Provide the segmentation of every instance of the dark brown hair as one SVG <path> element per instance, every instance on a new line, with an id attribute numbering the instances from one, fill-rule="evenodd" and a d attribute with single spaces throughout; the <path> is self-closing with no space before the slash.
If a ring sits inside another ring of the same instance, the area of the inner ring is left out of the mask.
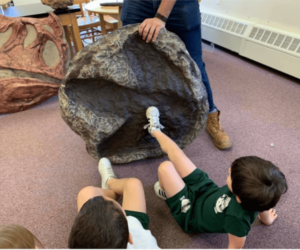
<path id="1" fill-rule="evenodd" d="M 8 225 L 4 225 L 0 226 L 0 248 L 3 249 L 33 249 L 37 246 L 40 248 L 44 248 L 44 247 L 38 239 L 27 229 L 20 225 L 14 224 L 10 224 Z"/>
<path id="2" fill-rule="evenodd" d="M 258 211 L 260 212 L 268 210 L 276 205 L 282 194 L 286 192 L 288 188 L 284 174 L 271 162 L 255 156 L 248 156 L 236 159 L 232 164 L 231 168 L 232 190 L 234 194 L 240 198 L 241 204 L 245 209 L 253 211 Z"/>
<path id="3" fill-rule="evenodd" d="M 115 205 L 112 201 L 105 200 L 103 197 L 99 196 L 100 197 L 95 197 L 87 201 L 83 206 L 75 219 L 69 238 L 68 244 L 69 248 L 127 248 L 127 244 L 129 236 L 129 232 L 127 220 L 121 209 Z"/>

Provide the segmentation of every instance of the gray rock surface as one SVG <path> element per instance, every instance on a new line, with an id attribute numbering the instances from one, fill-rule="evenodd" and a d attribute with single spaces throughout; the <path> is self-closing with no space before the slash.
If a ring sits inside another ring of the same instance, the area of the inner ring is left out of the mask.
<path id="1" fill-rule="evenodd" d="M 93 44 L 81 50 L 72 60 L 67 74 L 60 87 L 59 94 L 60 109 L 62 117 L 72 130 L 78 134 L 86 143 L 86 147 L 89 154 L 96 159 L 107 156 L 113 164 L 120 164 L 142 159 L 160 157 L 164 155 L 157 142 L 143 127 L 148 123 L 145 114 L 148 106 L 156 106 L 161 112 L 161 122 L 166 128 L 162 131 L 174 140 L 182 148 L 191 143 L 200 133 L 206 124 L 208 109 L 207 93 L 201 79 L 201 74 L 199 68 L 191 58 L 183 42 L 174 34 L 165 30 L 161 30 L 156 43 L 147 43 L 138 35 L 138 24 L 126 26 L 105 36 Z"/>

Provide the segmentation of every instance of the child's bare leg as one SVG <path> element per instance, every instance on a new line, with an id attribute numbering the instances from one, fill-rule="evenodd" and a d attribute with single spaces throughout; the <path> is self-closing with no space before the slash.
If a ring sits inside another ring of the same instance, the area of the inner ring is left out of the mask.
<path id="1" fill-rule="evenodd" d="M 177 144 L 166 135 L 159 130 L 157 130 L 152 133 L 152 136 L 156 138 L 160 145 L 162 150 L 167 153 L 170 160 L 173 164 L 176 170 L 180 176 L 182 178 L 186 177 L 196 169 L 196 167 L 191 161 L 178 146 Z"/>
<path id="2" fill-rule="evenodd" d="M 159 111 L 156 107 L 149 107 L 146 112 L 146 116 L 148 120 L 149 124 L 145 125 L 143 129 L 148 129 L 148 131 L 152 136 L 156 138 L 160 145 L 162 150 L 167 153 L 169 158 L 171 162 L 165 162 L 160 165 L 158 170 L 159 182 L 154 184 L 154 188 L 155 192 L 160 198 L 164 199 L 169 198 L 173 196 L 179 192 L 185 187 L 185 182 L 181 179 L 191 174 L 196 168 L 196 167 L 191 161 L 178 146 L 178 145 L 160 130 L 164 128 L 164 126 L 160 124 L 159 117 L 160 116 Z"/>
<path id="3" fill-rule="evenodd" d="M 173 196 L 179 192 L 184 188 L 185 184 L 172 162 L 168 161 L 165 161 L 159 166 L 158 171 L 159 183 L 161 188 L 165 191 L 168 198 L 172 197 Z"/>
<path id="4" fill-rule="evenodd" d="M 102 188 L 108 190 L 112 191 L 119 196 L 123 194 L 123 202 L 122 206 L 124 210 L 129 210 L 141 212 L 146 213 L 146 205 L 143 186 L 139 179 L 134 178 L 122 179 L 118 179 L 114 173 L 110 161 L 106 158 L 101 158 L 99 162 L 98 168 L 101 178 L 102 184 Z"/>
<path id="5" fill-rule="evenodd" d="M 135 211 L 139 212 L 146 213 L 146 207 L 145 196 L 143 186 L 140 180 L 136 178 L 120 179 L 110 178 L 107 183 L 109 188 L 110 189 L 119 195 L 123 195 L 123 199 L 122 208 L 125 210 Z"/>
<path id="6" fill-rule="evenodd" d="M 106 190 L 101 188 L 90 186 L 88 186 L 80 190 L 77 197 L 77 204 L 78 212 L 79 212 L 82 206 L 89 200 L 95 197 L 100 196 L 105 196 L 113 199 L 116 200 L 118 199 L 119 195 L 115 193 L 115 192 L 111 190 Z"/>

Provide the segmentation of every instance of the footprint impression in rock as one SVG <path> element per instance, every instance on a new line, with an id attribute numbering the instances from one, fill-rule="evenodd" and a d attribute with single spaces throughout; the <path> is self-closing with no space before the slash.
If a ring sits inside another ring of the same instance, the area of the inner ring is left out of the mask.
<path id="1" fill-rule="evenodd" d="M 155 139 L 143 128 L 148 122 L 146 118 L 146 109 L 150 106 L 156 106 L 160 111 L 160 122 L 166 128 L 162 131 L 169 136 L 182 148 L 191 143 L 203 129 L 206 123 L 208 110 L 207 93 L 201 79 L 201 74 L 197 65 L 191 58 L 182 41 L 175 34 L 162 29 L 156 43 L 147 43 L 138 35 L 138 24 L 126 26 L 107 35 L 80 51 L 71 62 L 67 75 L 60 88 L 59 95 L 60 108 L 62 117 L 72 130 L 81 136 L 86 143 L 86 147 L 89 154 L 96 159 L 107 156 L 113 164 L 120 164 L 142 159 L 160 157 L 164 155 Z"/>

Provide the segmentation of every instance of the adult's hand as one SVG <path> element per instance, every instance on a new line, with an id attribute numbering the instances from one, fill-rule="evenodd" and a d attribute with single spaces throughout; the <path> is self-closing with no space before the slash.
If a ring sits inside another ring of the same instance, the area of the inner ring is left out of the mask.
<path id="1" fill-rule="evenodd" d="M 157 18 L 148 18 L 150 19 L 146 19 L 140 24 L 139 29 L 139 33 L 142 37 L 144 41 L 146 39 L 147 44 L 152 38 L 153 43 L 154 42 L 155 42 L 160 30 L 164 28 L 165 28 L 165 22 Z"/>

